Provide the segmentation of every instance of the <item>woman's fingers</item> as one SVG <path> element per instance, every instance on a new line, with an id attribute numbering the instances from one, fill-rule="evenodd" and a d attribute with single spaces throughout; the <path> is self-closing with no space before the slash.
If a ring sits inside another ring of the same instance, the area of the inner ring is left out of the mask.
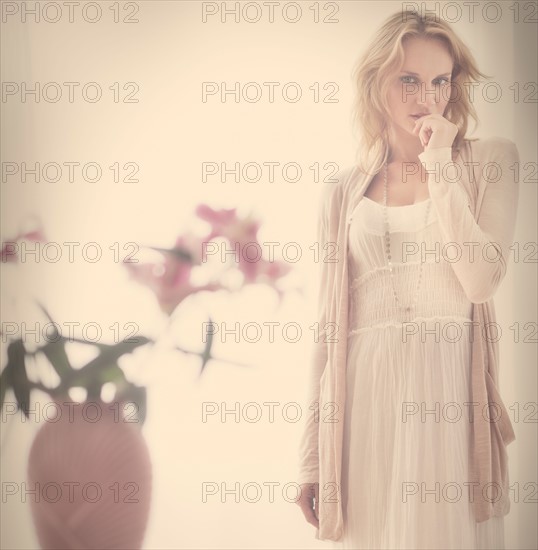
<path id="1" fill-rule="evenodd" d="M 317 528 L 319 527 L 319 519 L 317 515 L 317 508 L 319 489 L 319 484 L 307 484 L 301 485 L 301 494 L 297 503 L 300 507 L 307 522 L 313 525 Z"/>
<path id="2" fill-rule="evenodd" d="M 419 136 L 423 147 L 430 145 L 430 147 L 443 147 L 452 145 L 458 131 L 458 127 L 449 121 L 441 115 L 435 114 L 430 114 L 419 118 L 415 123 L 413 133 Z"/>
<path id="3" fill-rule="evenodd" d="M 319 527 L 319 521 L 317 517 L 315 516 L 313 508 L 307 505 L 306 509 L 302 507 L 307 522 L 313 525 L 317 528 Z"/>
<path id="4" fill-rule="evenodd" d="M 428 115 L 424 116 L 416 121 L 415 126 L 414 133 L 418 134 L 419 137 L 424 148 L 428 143 L 430 138 L 433 131 L 432 125 L 432 121 L 426 120 Z"/>

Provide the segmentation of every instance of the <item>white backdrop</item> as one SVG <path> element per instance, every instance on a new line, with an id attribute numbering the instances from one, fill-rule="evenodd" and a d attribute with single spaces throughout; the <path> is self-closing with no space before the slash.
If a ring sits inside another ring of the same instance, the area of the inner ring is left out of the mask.
<path id="1" fill-rule="evenodd" d="M 54 9 L 38 2 L 39 22 L 17 2 L 2 2 L 2 83 L 58 83 L 64 95 L 57 103 L 18 93 L 2 96 L 1 156 L 3 162 L 95 162 L 104 168 L 102 180 L 91 183 L 79 176 L 54 182 L 9 177 L 2 181 L 2 239 L 13 237 L 34 213 L 40 215 L 49 241 L 99 242 L 105 251 L 113 243 L 137 242 L 170 247 L 181 230 L 191 227 L 193 208 L 199 203 L 254 212 L 262 222 L 259 241 L 298 242 L 306 254 L 295 265 L 290 285 L 303 290 L 290 292 L 279 307 L 270 291 L 254 286 L 235 298 L 203 295 L 185 305 L 185 320 L 210 310 L 219 321 L 296 322 L 303 330 L 303 337 L 294 343 L 286 342 L 279 331 L 274 341 L 218 343 L 216 356 L 250 365 L 246 368 L 215 361 L 197 384 L 197 363 L 178 354 L 160 353 L 139 357 L 135 375 L 149 385 L 148 416 L 143 432 L 149 444 L 154 468 L 154 494 L 144 548 L 321 548 L 330 546 L 317 540 L 295 503 L 286 502 L 281 487 L 296 476 L 296 445 L 302 426 L 277 415 L 273 423 L 266 414 L 257 422 L 200 422 L 201 402 L 302 402 L 315 309 L 317 267 L 307 249 L 314 241 L 319 184 L 312 179 L 311 164 L 332 162 L 342 167 L 353 163 L 355 148 L 349 123 L 353 93 L 350 69 L 384 19 L 407 4 L 439 9 L 471 49 L 481 70 L 498 82 L 504 94 L 498 102 L 475 97 L 481 124 L 473 136 L 503 136 L 517 142 L 523 170 L 516 242 L 536 241 L 536 181 L 532 182 L 532 166 L 536 167 L 536 22 L 533 2 L 480 2 L 471 21 L 468 2 L 298 2 L 303 14 L 292 24 L 283 17 L 295 17 L 293 3 L 279 3 L 270 22 L 268 8 L 262 1 L 244 11 L 246 2 L 140 1 L 127 3 L 81 2 L 70 23 L 68 8 L 60 3 L 60 21 L 53 23 Z M 106 260 L 93 264 L 80 260 L 70 264 L 2 265 L 2 320 L 19 321 L 36 318 L 33 296 L 43 300 L 56 319 L 103 324 L 136 322 L 143 333 L 156 334 L 163 323 L 150 294 L 129 280 L 119 264 Z M 536 429 L 532 419 L 514 423 L 517 439 L 509 448 L 511 481 L 519 483 L 520 495 L 505 523 L 507 548 L 537 547 L 536 503 L 522 501 L 531 494 L 524 483 L 536 483 Z M 512 334 L 511 324 L 536 323 L 536 270 L 533 262 L 512 263 L 496 299 L 497 316 L 505 334 Z M 501 343 L 501 389 L 506 405 L 536 403 L 536 346 L 507 337 Z M 275 181 L 241 182 L 200 177 L 202 162 L 267 162 L 298 163 L 304 174 L 298 183 L 285 182 L 278 168 Z M 2 482 L 24 480 L 27 454 L 38 424 L 2 418 Z M 11 498 L 2 501 L 1 544 L 2 548 L 38 548 L 27 503 Z M 278 483 L 273 502 L 265 491 L 258 503 L 200 499 L 203 481 Z M 202 101 L 202 83 L 258 83 L 264 93 L 257 103 L 214 95 Z M 113 182 L 108 165 L 135 161 L 139 168 L 138 183 Z M 114 82 L 125 100 L 124 83 L 135 83 L 137 103 L 113 102 Z M 104 94 L 96 103 L 86 101 L 79 91 L 89 82 L 99 83 Z M 298 102 L 285 101 L 281 92 L 286 83 L 297 83 L 303 94 Z M 223 23 L 219 11 L 203 20 L 205 10 L 239 7 L 239 23 L 230 14 Z M 315 101 L 313 86 L 325 99 L 334 86 L 336 102 Z M 188 348 L 192 327 L 187 321 L 180 337 Z M 275 82 L 275 101 L 270 103 L 265 82 Z M 74 101 L 69 103 L 66 82 L 76 82 Z M 96 10 L 91 4 L 101 6 L 101 19 L 89 23 Z M 251 23 L 256 7 L 262 19 Z M 522 94 L 516 102 L 513 95 L 516 86 Z"/>

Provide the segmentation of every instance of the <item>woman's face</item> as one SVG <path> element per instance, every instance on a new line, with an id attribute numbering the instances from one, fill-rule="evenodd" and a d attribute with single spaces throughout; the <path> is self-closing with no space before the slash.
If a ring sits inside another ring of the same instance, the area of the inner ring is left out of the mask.
<path id="1" fill-rule="evenodd" d="M 412 37 L 406 40 L 403 45 L 404 53 L 404 60 L 402 71 L 393 77 L 388 93 L 388 102 L 392 127 L 399 135 L 403 131 L 418 139 L 412 132 L 418 117 L 412 115 L 435 114 L 443 115 L 450 98 L 451 86 L 450 82 L 453 65 L 452 59 L 445 45 L 439 39 L 427 39 Z"/>

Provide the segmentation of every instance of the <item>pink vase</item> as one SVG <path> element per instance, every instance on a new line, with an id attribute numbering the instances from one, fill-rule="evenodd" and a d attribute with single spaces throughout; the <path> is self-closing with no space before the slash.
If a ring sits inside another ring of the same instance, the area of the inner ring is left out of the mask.
<path id="1" fill-rule="evenodd" d="M 53 401 L 47 408 L 47 419 L 40 428 L 31 447 L 28 465 L 28 490 L 37 490 L 29 498 L 40 547 L 46 549 L 141 549 L 149 515 L 152 483 L 152 470 L 149 451 L 137 420 L 123 416 L 123 403 L 89 402 L 78 404 L 66 398 Z"/>

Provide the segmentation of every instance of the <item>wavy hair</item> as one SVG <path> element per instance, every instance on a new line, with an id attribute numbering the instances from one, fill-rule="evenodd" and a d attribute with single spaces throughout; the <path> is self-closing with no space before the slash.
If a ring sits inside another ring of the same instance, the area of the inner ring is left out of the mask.
<path id="1" fill-rule="evenodd" d="M 358 60 L 352 72 L 356 95 L 352 110 L 353 132 L 360 131 L 359 147 L 356 155 L 360 169 L 365 173 L 373 166 L 375 175 L 389 156 L 389 111 L 387 101 L 387 96 L 392 76 L 403 68 L 404 56 L 403 43 L 411 37 L 441 40 L 447 48 L 453 60 L 452 83 L 450 97 L 444 115 L 447 119 L 458 127 L 458 132 L 454 140 L 453 149 L 459 150 L 463 143 L 467 129 L 469 116 L 474 119 L 476 128 L 478 124 L 478 117 L 470 99 L 469 87 L 462 85 L 491 77 L 479 71 L 475 60 L 469 49 L 457 35 L 449 24 L 430 12 L 423 15 L 414 10 L 404 10 L 391 15 L 379 29 L 371 44 Z"/>

